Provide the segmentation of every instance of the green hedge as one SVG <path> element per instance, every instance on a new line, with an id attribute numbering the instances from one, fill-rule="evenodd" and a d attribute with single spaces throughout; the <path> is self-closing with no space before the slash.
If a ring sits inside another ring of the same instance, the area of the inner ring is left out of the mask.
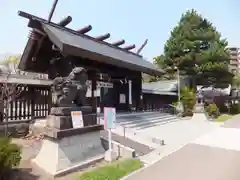
<path id="1" fill-rule="evenodd" d="M 214 103 L 212 103 L 207 106 L 205 106 L 205 109 L 209 116 L 215 118 L 217 118 L 220 114 L 219 110 L 216 104 Z"/>
<path id="2" fill-rule="evenodd" d="M 191 116 L 193 115 L 193 111 L 196 101 L 196 95 L 195 90 L 190 88 L 186 86 L 181 89 L 181 102 L 183 107 L 183 111 L 182 116 Z"/>
<path id="3" fill-rule="evenodd" d="M 140 160 L 136 159 L 129 159 L 127 160 L 123 160 L 103 166 L 81 174 L 79 179 L 82 180 L 118 180 L 123 177 L 138 169 L 142 167 L 142 164 Z"/>
<path id="4" fill-rule="evenodd" d="M 230 113 L 233 114 L 239 114 L 240 112 L 240 104 L 238 103 L 233 103 L 235 104 L 231 104 L 230 107 Z"/>
<path id="5" fill-rule="evenodd" d="M 6 177 L 5 175 L 14 167 L 19 165 L 21 158 L 21 150 L 19 146 L 13 143 L 12 143 L 10 138 L 0 138 L 0 179 L 4 177 L 4 178 Z"/>

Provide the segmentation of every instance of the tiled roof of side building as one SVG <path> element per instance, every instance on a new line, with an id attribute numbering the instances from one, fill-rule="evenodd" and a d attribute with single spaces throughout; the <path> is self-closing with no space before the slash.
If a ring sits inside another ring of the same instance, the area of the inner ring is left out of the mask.
<path id="1" fill-rule="evenodd" d="M 166 95 L 177 95 L 176 90 L 177 92 L 177 80 L 162 80 L 164 81 L 160 81 L 148 83 L 143 83 L 142 86 L 142 92 L 145 93 L 159 94 Z"/>

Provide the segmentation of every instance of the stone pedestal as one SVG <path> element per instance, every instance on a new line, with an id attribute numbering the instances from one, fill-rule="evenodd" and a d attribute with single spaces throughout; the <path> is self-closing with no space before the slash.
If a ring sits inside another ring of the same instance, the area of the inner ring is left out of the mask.
<path id="1" fill-rule="evenodd" d="M 92 114 L 92 109 L 88 105 L 83 107 L 53 107 L 46 121 L 46 125 L 42 147 L 39 153 L 36 158 L 32 160 L 36 165 L 51 175 L 55 176 L 67 173 L 81 167 L 85 165 L 104 158 L 104 153 L 105 151 L 102 145 L 100 137 L 100 131 L 104 129 L 102 125 L 97 125 L 96 120 L 96 114 Z M 84 127 L 80 128 L 73 128 L 72 123 L 71 115 L 71 111 L 82 111 L 83 117 Z"/>
<path id="2" fill-rule="evenodd" d="M 43 141 L 42 147 L 38 155 L 31 161 L 34 163 L 40 168 L 48 173 L 53 176 L 56 176 L 68 173 L 97 161 L 98 161 L 104 158 L 104 153 L 105 151 L 102 145 L 100 138 L 100 131 L 104 128 L 100 125 L 91 126 L 82 128 L 65 130 L 56 130 L 46 128 L 47 130 L 45 134 L 45 137 Z"/>
<path id="3" fill-rule="evenodd" d="M 95 125 L 97 124 L 97 118 L 96 113 L 92 113 L 92 107 L 90 106 L 83 106 L 81 107 L 52 107 L 50 113 L 50 114 L 47 119 L 47 127 L 59 129 L 61 130 L 73 128 L 72 124 L 71 113 L 73 111 L 81 111 L 83 116 L 83 120 L 84 126 Z"/>

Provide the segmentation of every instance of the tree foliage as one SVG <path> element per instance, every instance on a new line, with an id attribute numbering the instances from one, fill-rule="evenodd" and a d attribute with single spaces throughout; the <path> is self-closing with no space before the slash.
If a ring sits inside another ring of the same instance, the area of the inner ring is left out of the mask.
<path id="1" fill-rule="evenodd" d="M 230 60 L 230 56 L 226 47 L 227 47 L 228 43 L 225 39 L 221 39 L 221 35 L 212 24 L 205 18 L 200 15 L 194 10 L 190 10 L 183 14 L 177 26 L 172 30 L 170 38 L 166 42 L 164 49 L 164 53 L 165 57 L 164 62 L 164 66 L 168 67 L 173 71 L 176 65 L 183 74 L 188 76 L 192 79 L 194 83 L 204 85 L 212 85 L 218 87 L 225 87 L 232 82 L 233 75 L 229 71 L 228 67 Z"/>
<path id="2" fill-rule="evenodd" d="M 0 73 L 5 73 L 5 74 L 9 73 L 13 73 L 17 74 L 17 66 L 19 62 L 20 58 L 20 56 L 10 56 L 5 59 L 0 61 Z"/>
<path id="3" fill-rule="evenodd" d="M 239 74 L 238 72 L 234 74 L 234 76 L 232 84 L 235 88 L 240 88 L 240 72 Z"/>
<path id="4" fill-rule="evenodd" d="M 194 90 L 186 86 L 181 89 L 181 102 L 183 106 L 183 111 L 184 109 L 183 115 L 186 116 L 190 115 L 190 117 L 193 113 L 194 106 L 196 102 L 196 95 Z"/>
<path id="5" fill-rule="evenodd" d="M 4 120 L 6 124 L 5 129 L 5 136 L 8 136 L 8 114 L 6 113 L 4 113 L 4 109 L 9 109 L 9 104 L 13 101 L 17 99 L 20 95 L 22 91 L 21 84 L 9 83 L 9 79 L 11 74 L 17 74 L 18 72 L 17 68 L 16 67 L 18 63 L 19 59 L 19 56 L 13 56 L 11 57 L 6 58 L 8 59 L 3 60 L 0 66 L 0 74 L 1 78 L 0 87 L 0 122 L 1 124 Z"/>
<path id="6" fill-rule="evenodd" d="M 166 73 L 162 76 L 158 77 L 154 76 L 151 76 L 147 79 L 149 79 L 149 82 L 153 82 L 161 80 L 168 80 L 177 79 L 177 76 L 176 69 L 169 68 L 169 67 L 165 61 L 166 61 L 166 59 L 165 55 L 162 54 L 159 56 L 154 57 L 153 62 L 156 66 L 164 70 L 165 72 Z"/>

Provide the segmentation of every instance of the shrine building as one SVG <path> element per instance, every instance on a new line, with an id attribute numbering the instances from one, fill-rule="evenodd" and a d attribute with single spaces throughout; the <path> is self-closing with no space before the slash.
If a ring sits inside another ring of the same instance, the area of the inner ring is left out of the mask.
<path id="1" fill-rule="evenodd" d="M 40 73 L 44 73 L 49 75 L 50 80 L 58 76 L 66 77 L 74 67 L 82 67 L 86 68 L 88 72 L 89 82 L 91 89 L 88 93 L 88 97 L 95 97 L 90 99 L 89 103 L 93 108 L 96 111 L 97 106 L 106 107 L 116 107 L 116 111 L 141 111 L 143 108 L 142 72 L 154 76 L 159 76 L 163 75 L 164 71 L 155 67 L 153 64 L 147 61 L 140 55 L 132 51 L 136 47 L 133 45 L 123 46 L 126 40 L 120 40 L 116 42 L 110 43 L 106 41 L 110 36 L 109 33 L 96 37 L 92 37 L 86 34 L 92 29 L 91 25 L 75 30 L 65 27 L 71 22 L 72 18 L 69 16 L 65 18 L 60 22 L 54 23 L 36 16 L 20 11 L 17 13 L 28 20 L 28 27 L 31 28 L 28 40 L 20 61 L 19 68 L 20 70 Z M 103 87 L 98 96 L 97 88 L 99 87 Z"/>

